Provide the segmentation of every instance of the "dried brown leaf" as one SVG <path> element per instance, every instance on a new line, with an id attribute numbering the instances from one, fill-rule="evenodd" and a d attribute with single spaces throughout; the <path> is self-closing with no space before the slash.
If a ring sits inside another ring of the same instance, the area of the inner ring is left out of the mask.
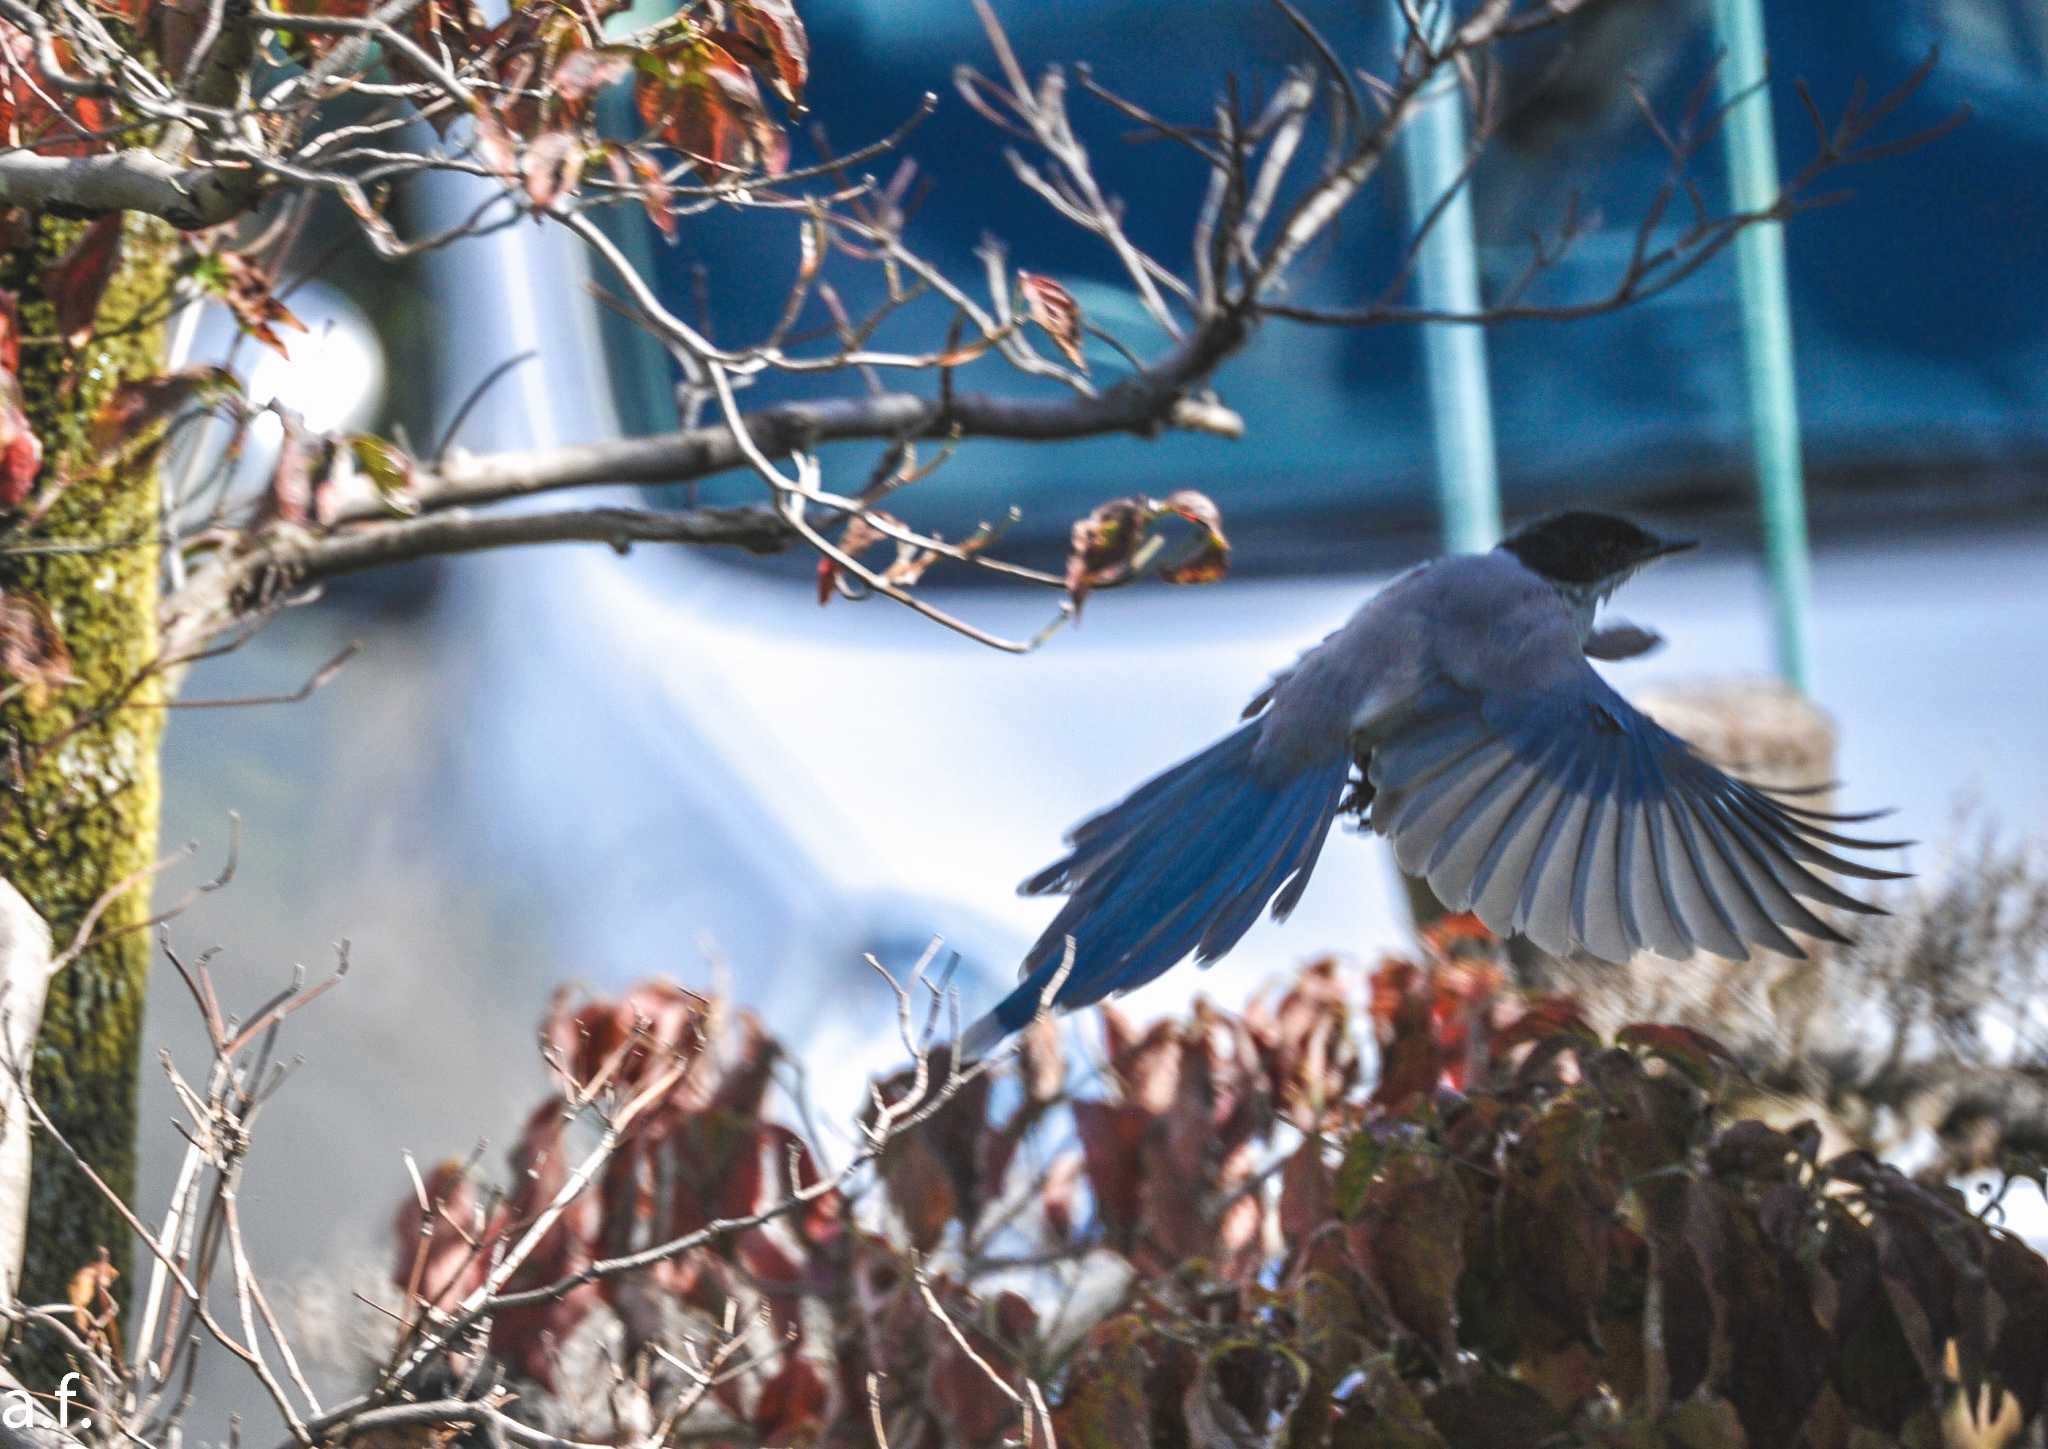
<path id="1" fill-rule="evenodd" d="M 723 12 L 723 26 L 718 37 L 730 52 L 761 72 L 786 103 L 800 105 L 808 76 L 809 51 L 807 34 L 791 0 L 727 0 L 717 8 Z"/>
<path id="2" fill-rule="evenodd" d="M 69 1280 L 67 1298 L 73 1310 L 74 1325 L 82 1336 L 96 1337 L 101 1329 L 111 1325 L 119 1307 L 110 1290 L 120 1274 L 103 1248 L 97 1260 L 78 1269 Z"/>
<path id="3" fill-rule="evenodd" d="M 48 604 L 32 594 L 13 592 L 0 595 L 0 673 L 22 686 L 24 699 L 31 709 L 42 709 L 51 691 L 74 682 L 73 661 Z"/>
<path id="4" fill-rule="evenodd" d="M 670 242 L 678 236 L 678 223 L 672 207 L 672 191 L 662 170 L 656 161 L 640 148 L 611 146 L 605 152 L 607 165 L 615 182 L 620 188 L 637 194 L 649 219 Z"/>
<path id="5" fill-rule="evenodd" d="M 519 171 L 530 202 L 536 212 L 545 211 L 560 196 L 574 192 L 581 178 L 587 158 L 587 146 L 580 135 L 566 130 L 553 130 L 545 133 L 527 146 L 519 159 Z"/>
<path id="6" fill-rule="evenodd" d="M 1081 309 L 1077 301 L 1063 285 L 1048 276 L 1020 270 L 1018 274 L 1018 285 L 1027 319 L 1044 331 L 1068 361 L 1085 372 L 1087 367 L 1082 348 L 1083 326 Z"/>
<path id="7" fill-rule="evenodd" d="M 80 347 L 90 337 L 97 312 L 121 256 L 122 218 L 118 213 L 99 218 L 84 231 L 63 256 L 45 270 L 41 283 L 55 305 L 57 330 L 69 347 Z"/>
<path id="8" fill-rule="evenodd" d="M 240 386 L 233 374 L 220 366 L 198 365 L 148 379 L 123 382 L 106 401 L 93 419 L 92 443 L 101 454 L 138 437 L 156 423 L 168 419 L 196 400 L 210 403 L 219 397 L 239 394 Z"/>
<path id="9" fill-rule="evenodd" d="M 1227 572 L 1230 545 L 1222 527 L 1220 511 L 1205 494 L 1183 489 L 1160 501 L 1138 494 L 1103 503 L 1071 527 L 1065 579 L 1068 592 L 1077 611 L 1089 591 L 1127 583 L 1160 557 L 1166 542 L 1153 526 L 1166 518 L 1179 518 L 1201 529 L 1200 542 L 1189 554 L 1159 566 L 1158 575 L 1165 582 L 1183 584 L 1206 583 L 1219 579 Z"/>
<path id="10" fill-rule="evenodd" d="M 309 330 L 273 293 L 273 278 L 261 265 L 238 251 L 222 250 L 212 259 L 215 264 L 202 274 L 228 308 L 245 334 L 286 357 L 289 350 L 276 329 L 282 327 L 301 332 Z"/>

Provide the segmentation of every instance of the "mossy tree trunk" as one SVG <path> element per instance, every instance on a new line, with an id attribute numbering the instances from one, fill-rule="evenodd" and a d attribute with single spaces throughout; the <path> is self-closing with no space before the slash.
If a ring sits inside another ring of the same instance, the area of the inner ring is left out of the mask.
<path id="1" fill-rule="evenodd" d="M 136 684 L 157 659 L 158 531 L 155 469 L 141 466 L 112 478 L 81 476 L 29 533 L 12 529 L 0 556 L 0 591 L 37 596 L 47 605 L 71 653 L 75 682 L 37 701 L 16 689 L 0 708 L 0 871 L 38 909 L 62 950 L 100 896 L 153 863 L 158 852 L 162 691 L 154 677 Z M 130 216 L 125 223 L 120 266 L 100 305 L 94 339 L 77 351 L 45 340 L 59 331 L 44 273 L 79 236 L 83 224 L 41 218 L 26 241 L 0 262 L 0 283 L 18 295 L 24 338 L 20 377 L 26 414 L 45 447 L 43 480 L 87 470 L 90 420 L 119 382 L 160 372 L 172 237 L 160 223 Z M 136 1110 L 145 983 L 153 947 L 149 931 L 131 929 L 148 917 L 147 884 L 124 894 L 102 917 L 96 934 L 113 938 L 87 952 L 52 981 L 33 1072 L 34 1089 L 60 1131 L 115 1192 L 132 1199 L 136 1161 Z M 18 1296 L 30 1303 L 62 1302 L 70 1276 L 105 1246 L 126 1278 L 132 1244 L 120 1218 L 45 1133 L 35 1143 L 26 1260 Z M 102 545 L 69 552 L 15 552 L 47 544 Z"/>

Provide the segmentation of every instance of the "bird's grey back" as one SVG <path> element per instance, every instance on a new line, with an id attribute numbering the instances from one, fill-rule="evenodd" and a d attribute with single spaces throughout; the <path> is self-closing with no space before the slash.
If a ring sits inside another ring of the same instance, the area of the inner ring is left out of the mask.
<path id="1" fill-rule="evenodd" d="M 1446 681 L 1474 690 L 1516 690 L 1547 687 L 1583 667 L 1584 620 L 1551 585 L 1522 566 L 1512 555 L 1498 551 L 1436 559 L 1397 577 L 1272 683 L 1267 720 L 1254 757 L 1266 768 L 1283 769 L 1371 739 L 1399 721 L 1406 707 L 1433 684 Z"/>

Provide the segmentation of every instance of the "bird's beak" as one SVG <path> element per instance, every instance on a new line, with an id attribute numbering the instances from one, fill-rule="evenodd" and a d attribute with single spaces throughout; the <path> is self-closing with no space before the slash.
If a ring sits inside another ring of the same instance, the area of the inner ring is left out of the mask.
<path id="1" fill-rule="evenodd" d="M 1655 546 L 1647 556 L 1645 562 L 1690 550 L 1698 546 L 1699 540 L 1692 538 L 1662 538 L 1657 541 Z"/>

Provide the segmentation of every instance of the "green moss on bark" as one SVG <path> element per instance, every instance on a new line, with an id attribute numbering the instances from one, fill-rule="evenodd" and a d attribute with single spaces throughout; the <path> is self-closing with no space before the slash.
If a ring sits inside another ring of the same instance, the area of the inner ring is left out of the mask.
<path id="1" fill-rule="evenodd" d="M 0 793 L 0 871 L 38 908 L 62 947 L 103 892 L 153 863 L 158 851 L 160 686 L 132 683 L 156 658 L 159 583 L 154 469 L 74 483 L 27 537 L 9 527 L 8 543 L 106 543 L 108 548 L 71 553 L 0 554 L 0 590 L 36 595 L 49 606 L 73 657 L 76 683 L 54 692 L 37 708 L 20 695 L 0 705 L 0 749 L 38 763 L 24 779 L 10 762 Z M 132 1199 L 143 1001 L 153 942 L 148 931 L 132 931 L 85 954 L 52 982 L 34 1070 L 35 1089 L 61 1131 L 115 1192 Z M 83 471 L 90 419 L 119 382 L 161 370 L 162 328 L 134 323 L 163 309 L 173 242 L 161 223 L 130 217 L 125 224 L 122 263 L 98 311 L 98 336 L 79 351 L 48 343 L 24 346 L 20 373 L 25 409 L 45 448 L 44 479 L 68 463 Z M 22 1298 L 29 1302 L 62 1301 L 69 1276 L 106 1245 L 126 1278 L 131 1246 L 120 1218 L 51 1141 L 37 1137 Z M 43 271 L 80 235 L 81 224 L 42 219 L 28 242 L 0 261 L 0 284 L 19 294 L 23 335 L 51 337 L 57 330 Z M 101 935 L 147 919 L 147 886 L 129 892 L 101 918 Z"/>

